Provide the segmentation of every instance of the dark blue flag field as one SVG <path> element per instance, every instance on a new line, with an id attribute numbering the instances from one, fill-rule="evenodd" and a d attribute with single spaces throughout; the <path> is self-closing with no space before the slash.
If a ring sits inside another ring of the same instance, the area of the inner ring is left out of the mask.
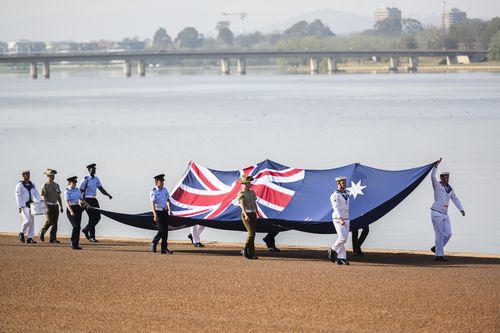
<path id="1" fill-rule="evenodd" d="M 190 161 L 184 174 L 176 187 L 171 192 L 171 202 L 173 214 L 170 220 L 170 229 L 178 229 L 198 224 L 213 228 L 246 231 L 241 221 L 241 210 L 236 200 L 241 185 L 238 179 L 244 174 L 253 176 L 254 180 L 250 188 L 256 192 L 259 218 L 257 232 L 296 230 L 313 233 L 335 233 L 331 218 L 332 212 L 330 196 L 336 189 L 335 177 L 347 176 L 347 189 L 350 196 L 350 207 L 351 229 L 358 229 L 378 220 L 394 208 L 414 190 L 432 169 L 434 162 L 423 166 L 404 170 L 393 171 L 377 169 L 356 163 L 337 168 L 322 170 L 312 170 L 289 167 L 269 160 L 240 170 L 224 171 L 210 169 Z M 140 214 L 127 214 L 98 210 L 103 214 L 119 222 L 136 227 L 147 229 L 156 229 L 151 212 Z"/>

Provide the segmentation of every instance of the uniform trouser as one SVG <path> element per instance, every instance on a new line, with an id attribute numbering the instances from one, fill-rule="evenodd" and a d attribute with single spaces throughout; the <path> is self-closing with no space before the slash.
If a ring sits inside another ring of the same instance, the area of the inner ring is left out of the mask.
<path id="1" fill-rule="evenodd" d="M 71 207 L 75 215 L 73 216 L 68 209 L 66 210 L 67 216 L 73 228 L 72 230 L 71 239 L 71 245 L 74 246 L 78 246 L 80 237 L 81 222 L 83 210 L 81 206 L 79 205 L 71 205 Z"/>
<path id="2" fill-rule="evenodd" d="M 45 215 L 46 219 L 46 221 L 42 228 L 40 233 L 44 235 L 51 226 L 50 236 L 50 240 L 52 241 L 56 240 L 57 226 L 59 214 L 59 206 L 57 205 L 48 205 L 47 207 L 47 211 Z"/>
<path id="3" fill-rule="evenodd" d="M 169 216 L 167 209 L 163 211 L 157 211 L 158 220 L 157 223 L 158 229 L 159 229 L 157 233 L 154 237 L 152 241 L 155 246 L 160 240 L 161 239 L 162 241 L 161 246 L 161 250 L 164 251 L 167 249 L 168 232 L 168 228 Z"/>
<path id="4" fill-rule="evenodd" d="M 279 234 L 279 231 L 271 231 L 264 237 L 264 241 L 272 247 L 276 247 L 275 241 L 275 237 Z"/>
<path id="5" fill-rule="evenodd" d="M 200 225 L 196 225 L 191 227 L 191 234 L 193 239 L 193 243 L 201 243 L 200 235 L 205 228 L 205 226 Z"/>
<path id="6" fill-rule="evenodd" d="M 339 219 L 333 219 L 333 223 L 335 228 L 338 235 L 338 237 L 336 241 L 332 246 L 331 248 L 337 253 L 337 258 L 340 259 L 346 259 L 346 246 L 345 246 L 348 239 L 349 230 L 350 226 L 350 221 L 346 219 L 344 225 L 341 225 Z"/>
<path id="7" fill-rule="evenodd" d="M 255 213 L 246 213 L 249 219 L 245 219 L 243 214 L 241 215 L 242 221 L 247 231 L 247 236 L 246 240 L 245 247 L 250 255 L 255 255 L 255 247 L 254 243 L 256 231 L 257 214 Z"/>
<path id="8" fill-rule="evenodd" d="M 360 234 L 358 238 L 358 234 L 359 230 L 357 229 L 351 231 L 352 235 L 352 239 L 353 251 L 355 252 L 359 252 L 361 251 L 361 247 L 367 237 L 369 233 L 369 227 L 367 226 L 363 228 L 362 229 L 361 236 Z"/>
<path id="9" fill-rule="evenodd" d="M 447 214 L 443 214 L 435 211 L 431 211 L 431 217 L 435 234 L 435 251 L 436 256 L 444 256 L 444 247 L 447 243 L 451 237 L 452 233 L 451 229 L 451 225 L 449 217 Z"/>
<path id="10" fill-rule="evenodd" d="M 35 228 L 34 220 L 34 216 L 32 215 L 29 207 L 23 207 L 25 208 L 21 208 L 21 212 L 22 222 L 21 232 L 26 235 L 27 235 L 28 238 L 34 238 L 34 226 Z"/>
<path id="11" fill-rule="evenodd" d="M 101 218 L 101 214 L 95 210 L 91 209 L 86 209 L 87 214 L 89 218 L 88 224 L 81 230 L 84 231 L 88 231 L 90 239 L 91 238 L 95 238 L 95 228 Z M 98 200 L 95 198 L 85 198 L 85 200 L 91 207 L 100 208 Z"/>

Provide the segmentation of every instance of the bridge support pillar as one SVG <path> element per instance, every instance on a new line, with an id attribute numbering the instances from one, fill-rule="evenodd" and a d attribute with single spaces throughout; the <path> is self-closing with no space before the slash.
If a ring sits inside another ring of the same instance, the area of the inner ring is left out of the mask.
<path id="1" fill-rule="evenodd" d="M 237 59 L 237 70 L 240 75 L 245 75 L 246 73 L 246 59 L 244 58 L 241 58 Z"/>
<path id="2" fill-rule="evenodd" d="M 338 70 L 337 63 L 337 59 L 333 57 L 329 57 L 327 58 L 328 74 L 333 74 L 337 72 Z"/>
<path id="3" fill-rule="evenodd" d="M 221 61 L 221 74 L 224 75 L 229 75 L 230 73 L 230 63 L 228 58 L 223 58 L 219 61 Z"/>
<path id="4" fill-rule="evenodd" d="M 392 57 L 390 58 L 389 71 L 392 72 L 396 72 L 398 71 L 398 67 L 400 62 L 400 59 L 397 57 Z"/>
<path id="5" fill-rule="evenodd" d="M 45 79 L 49 79 L 50 77 L 50 63 L 47 61 L 43 63 L 43 76 Z"/>
<path id="6" fill-rule="evenodd" d="M 310 71 L 311 75 L 318 74 L 319 72 L 319 62 L 317 58 L 310 58 Z"/>
<path id="7" fill-rule="evenodd" d="M 145 60 L 139 60 L 137 63 L 137 74 L 142 77 L 144 77 L 146 75 L 146 71 Z"/>
<path id="8" fill-rule="evenodd" d="M 32 78 L 33 79 L 37 79 L 38 75 L 37 67 L 37 63 L 36 62 L 32 62 L 30 65 L 30 75 Z"/>
<path id="9" fill-rule="evenodd" d="M 408 66 L 408 71 L 411 72 L 415 72 L 417 71 L 418 63 L 418 57 L 416 56 L 410 56 L 408 60 L 409 61 Z"/>
<path id="10" fill-rule="evenodd" d="M 131 61 L 129 60 L 125 60 L 124 64 L 123 71 L 126 77 L 131 77 Z"/>
<path id="11" fill-rule="evenodd" d="M 457 57 L 455 56 L 447 56 L 446 59 L 446 64 L 448 65 L 452 65 L 457 63 Z"/>

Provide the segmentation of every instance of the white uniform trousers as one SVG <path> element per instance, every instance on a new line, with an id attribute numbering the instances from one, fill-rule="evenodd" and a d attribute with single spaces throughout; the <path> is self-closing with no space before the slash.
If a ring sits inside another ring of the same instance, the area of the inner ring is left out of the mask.
<path id="1" fill-rule="evenodd" d="M 451 229 L 451 225 L 449 217 L 447 214 L 443 214 L 435 211 L 431 211 L 431 217 L 435 234 L 435 251 L 436 256 L 444 256 L 444 247 L 448 242 L 452 234 Z"/>
<path id="2" fill-rule="evenodd" d="M 34 230 L 35 228 L 34 217 L 31 213 L 30 208 L 26 207 L 22 208 L 21 207 L 21 211 L 22 223 L 21 232 L 25 234 L 29 238 L 34 238 Z"/>
<path id="3" fill-rule="evenodd" d="M 332 246 L 331 248 L 337 253 L 337 258 L 340 259 L 346 259 L 346 245 L 348 238 L 350 226 L 350 222 L 349 220 L 345 220 L 345 224 L 343 225 L 340 224 L 339 219 L 333 219 L 333 223 L 337 233 L 338 237 L 336 241 Z"/>
<path id="4" fill-rule="evenodd" d="M 200 225 L 196 225 L 191 227 L 191 234 L 193 238 L 193 243 L 201 243 L 200 235 L 205 228 L 205 226 Z"/>

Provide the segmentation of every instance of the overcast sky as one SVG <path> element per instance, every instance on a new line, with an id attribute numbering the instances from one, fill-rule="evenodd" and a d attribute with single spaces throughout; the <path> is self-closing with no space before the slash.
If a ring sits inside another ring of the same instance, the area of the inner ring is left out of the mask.
<path id="1" fill-rule="evenodd" d="M 158 27 L 165 27 L 172 38 L 184 27 L 193 26 L 205 34 L 215 33 L 214 28 L 217 22 L 225 19 L 221 12 L 247 12 L 248 16 L 245 20 L 245 32 L 261 29 L 279 22 L 308 12 L 326 9 L 355 13 L 372 18 L 375 8 L 395 5 L 401 9 L 404 17 L 420 17 L 440 15 L 442 9 L 442 0 L 310 0 L 303 1 L 283 0 L 178 0 L 174 1 L 166 0 L 88 0 L 84 1 L 68 0 L 0 0 L 0 40 L 5 41 L 22 39 L 52 41 L 59 40 L 90 40 L 107 39 L 120 40 L 125 37 L 139 36 L 141 38 L 151 38 Z M 456 7 L 467 12 L 469 18 L 489 18 L 500 15 L 500 0 L 447 0 L 446 8 Z M 239 32 L 239 19 L 233 17 L 233 31 Z"/>

